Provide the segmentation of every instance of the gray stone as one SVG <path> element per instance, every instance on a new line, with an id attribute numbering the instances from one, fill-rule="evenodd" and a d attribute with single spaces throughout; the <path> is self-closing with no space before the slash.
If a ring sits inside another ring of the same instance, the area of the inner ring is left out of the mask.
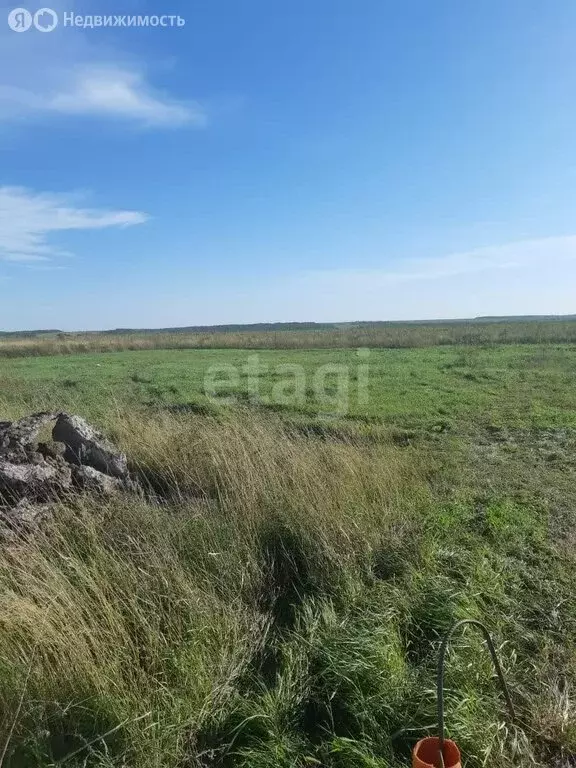
<path id="1" fill-rule="evenodd" d="M 50 508 L 50 504 L 33 504 L 27 499 L 21 499 L 14 507 L 10 509 L 8 515 L 4 518 L 13 525 L 28 527 L 37 525 L 39 521 L 46 516 Z"/>
<path id="2" fill-rule="evenodd" d="M 74 490 L 104 496 L 108 496 L 119 491 L 134 493 L 142 492 L 140 486 L 129 477 L 126 456 L 83 419 L 69 414 L 42 412 L 14 422 L 0 421 L 0 539 L 4 541 L 17 540 L 19 536 L 33 531 L 41 521 L 52 514 L 54 502 Z M 54 442 L 38 442 L 38 436 L 42 427 L 50 421 L 56 421 L 52 431 Z"/>
<path id="3" fill-rule="evenodd" d="M 102 495 L 110 495 L 121 490 L 126 486 L 122 479 L 104 474 L 90 466 L 82 465 L 84 466 L 72 466 L 72 476 L 74 484 L 80 489 L 90 492 Z"/>
<path id="4" fill-rule="evenodd" d="M 67 461 L 79 465 L 86 465 L 106 474 L 120 478 L 128 478 L 127 460 L 125 454 L 120 452 L 102 435 L 98 432 L 82 418 L 61 412 L 57 419 L 52 432 L 53 440 L 64 443 L 66 447 L 65 457 Z"/>
<path id="5" fill-rule="evenodd" d="M 34 447 L 41 428 L 47 423 L 56 419 L 57 414 L 50 412 L 40 412 L 15 422 L 0 422 L 0 456 L 12 454 L 20 455 L 28 449 Z"/>
<path id="6" fill-rule="evenodd" d="M 15 464 L 0 459 L 0 494 L 10 501 L 14 502 L 22 498 L 26 498 L 30 500 L 43 500 L 55 497 L 58 493 L 71 487 L 71 469 L 65 464 Z"/>
<path id="7" fill-rule="evenodd" d="M 37 448 L 37 452 L 41 454 L 46 459 L 51 459 L 58 460 L 64 457 L 66 450 L 64 443 L 58 442 L 39 442 Z"/>
<path id="8" fill-rule="evenodd" d="M 5 546 L 16 545 L 22 536 L 34 532 L 40 524 L 50 517 L 52 513 L 52 507 L 50 503 L 32 503 L 27 499 L 22 499 L 9 509 L 5 510 L 0 509 L 0 543 Z"/>

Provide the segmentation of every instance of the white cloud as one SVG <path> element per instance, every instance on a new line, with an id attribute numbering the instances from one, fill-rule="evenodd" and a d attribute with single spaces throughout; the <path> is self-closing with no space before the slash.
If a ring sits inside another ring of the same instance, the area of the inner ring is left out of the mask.
<path id="1" fill-rule="evenodd" d="M 188 94 L 177 97 L 154 87 L 150 80 L 149 66 L 138 59 L 108 45 L 106 36 L 89 38 L 79 30 L 64 30 L 59 27 L 51 34 L 13 34 L 6 25 L 0 28 L 0 122 L 72 116 L 106 119 L 148 127 L 203 127 L 207 121 L 206 111 Z"/>
<path id="2" fill-rule="evenodd" d="M 438 280 L 461 275 L 504 270 L 544 268 L 547 264 L 576 260 L 576 235 L 539 238 L 518 241 L 427 259 L 409 259 L 402 262 L 392 262 L 392 266 L 375 269 L 340 269 L 307 272 L 303 277 L 306 282 L 313 281 L 325 289 L 341 286 L 347 286 L 354 290 L 365 289 L 370 290 L 399 283 Z"/>
<path id="3" fill-rule="evenodd" d="M 201 106 L 195 103 L 184 103 L 156 91 L 149 86 L 142 72 L 126 69 L 113 65 L 86 67 L 69 77 L 58 79 L 57 85 L 39 92 L 10 86 L 0 86 L 0 112 L 6 120 L 18 117 L 32 117 L 41 113 L 114 118 L 138 123 L 145 126 L 176 127 L 187 125 L 202 127 L 207 123 L 207 117 Z"/>
<path id="4" fill-rule="evenodd" d="M 131 226 L 145 222 L 148 218 L 144 213 L 133 211 L 111 211 L 76 207 L 69 196 L 58 195 L 50 193 L 37 193 L 26 189 L 14 187 L 0 187 L 0 260 L 25 263 L 44 262 L 58 256 L 69 255 L 64 251 L 49 242 L 49 237 L 54 233 L 73 230 L 84 230 Z"/>
<path id="5" fill-rule="evenodd" d="M 288 321 L 403 320 L 534 314 L 573 314 L 576 310 L 574 287 L 576 283 L 576 236 L 529 240 L 470 251 L 460 255 L 457 270 L 453 256 L 428 261 L 406 261 L 378 270 L 332 271 L 302 274 L 293 270 L 287 260 L 281 273 L 266 275 L 261 271 L 251 272 L 226 283 L 214 276 L 198 281 L 197 264 L 183 265 L 176 280 L 171 270 L 143 271 L 141 280 L 106 286 L 105 293 L 78 285 L 65 304 L 49 312 L 41 306 L 49 276 L 31 271 L 22 279 L 27 298 L 38 297 L 38 301 L 23 301 L 17 274 L 12 275 L 9 291 L 4 289 L 0 306 L 0 322 L 8 329 L 51 327 L 73 330 L 79 328 L 160 327 L 239 322 Z"/>
<path id="6" fill-rule="evenodd" d="M 77 74 L 69 89 L 56 94 L 46 101 L 45 108 L 67 114 L 92 115 L 103 115 L 139 121 L 147 125 L 177 126 L 187 124 L 204 125 L 207 118 L 199 105 L 185 105 L 162 94 L 156 93 L 147 85 L 141 72 L 131 71 L 115 67 L 99 68 L 85 70 Z"/>
<path id="7" fill-rule="evenodd" d="M 268 292 L 260 288 L 259 293 L 268 303 L 266 311 L 255 301 L 245 301 L 255 315 L 279 319 L 342 320 L 403 320 L 468 317 L 483 315 L 568 314 L 576 312 L 574 289 L 576 283 L 576 235 L 523 240 L 426 259 L 394 259 L 388 256 L 382 267 L 370 269 L 357 268 L 308 271 L 282 281 L 281 289 L 270 286 Z"/>

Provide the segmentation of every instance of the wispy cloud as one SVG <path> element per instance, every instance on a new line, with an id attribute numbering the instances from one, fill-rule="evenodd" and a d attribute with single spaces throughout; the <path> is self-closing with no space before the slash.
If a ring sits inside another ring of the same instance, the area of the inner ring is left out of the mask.
<path id="1" fill-rule="evenodd" d="M 153 89 L 146 81 L 143 72 L 126 69 L 113 65 L 86 68 L 74 74 L 72 78 L 64 78 L 53 88 L 38 92 L 22 88 L 0 87 L 0 104 L 5 118 L 30 117 L 41 113 L 112 118 L 128 121 L 151 127 L 178 127 L 186 125 L 202 127 L 207 123 L 206 113 L 199 104 L 181 102 Z"/>
<path id="2" fill-rule="evenodd" d="M 364 288 L 372 290 L 376 288 L 400 283 L 437 280 L 461 275 L 504 270 L 541 268 L 548 264 L 554 264 L 568 260 L 576 260 L 576 235 L 528 239 L 426 259 L 416 258 L 393 262 L 389 266 L 373 269 L 343 269 L 312 271 L 306 273 L 303 277 L 307 282 L 311 280 L 327 288 L 344 285 L 353 290 Z"/>
<path id="3" fill-rule="evenodd" d="M 139 126 L 160 128 L 183 127 L 204 127 L 207 123 L 207 111 L 187 93 L 175 95 L 155 86 L 153 79 L 153 62 L 146 62 L 109 45 L 106 37 L 90 38 L 78 30 L 72 34 L 59 28 L 49 34 L 15 34 L 5 25 L 0 27 L 0 123 L 27 120 L 40 120 L 68 116 L 114 121 Z"/>
<path id="4" fill-rule="evenodd" d="M 38 193 L 23 188 L 11 187 L 0 187 L 0 260 L 27 263 L 46 262 L 57 256 L 69 255 L 65 251 L 48 241 L 54 233 L 73 230 L 90 230 L 114 227 L 125 227 L 145 222 L 147 218 L 146 214 L 135 211 L 112 211 L 77 207 L 71 197 L 49 193 Z"/>
<path id="5" fill-rule="evenodd" d="M 132 71 L 116 67 L 99 67 L 87 69 L 77 74 L 67 89 L 46 99 L 44 107 L 49 110 L 66 114 L 107 116 L 134 121 L 150 126 L 172 126 L 176 127 L 188 124 L 200 127 L 205 125 L 207 120 L 205 113 L 198 103 L 185 104 L 156 91 L 147 84 L 142 72 Z"/>

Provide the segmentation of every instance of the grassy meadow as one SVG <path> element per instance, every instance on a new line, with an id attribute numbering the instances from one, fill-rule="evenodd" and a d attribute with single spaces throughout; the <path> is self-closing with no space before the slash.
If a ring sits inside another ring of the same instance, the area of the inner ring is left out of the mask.
<path id="1" fill-rule="evenodd" d="M 576 317 L 568 316 L 555 319 L 537 319 L 450 321 L 402 323 L 398 322 L 331 324 L 296 329 L 293 324 L 238 326 L 236 330 L 221 330 L 226 327 L 213 326 L 210 330 L 167 329 L 163 331 L 114 331 L 99 333 L 63 333 L 58 331 L 0 334 L 0 358 L 7 357 L 64 355 L 116 351 L 198 349 L 298 349 L 413 348 L 448 345 L 477 345 L 551 343 L 576 343 Z"/>
<path id="2" fill-rule="evenodd" d="M 158 349 L 117 337 L 86 341 L 20 340 L 0 342 L 0 421 L 42 409 L 68 409 L 95 422 L 125 450 L 147 493 L 105 502 L 80 496 L 62 503 L 42 533 L 0 551 L 0 766 L 120 768 L 399 768 L 410 765 L 410 749 L 421 736 L 436 734 L 435 667 L 441 635 L 459 618 L 484 620 L 493 634 L 518 716 L 509 724 L 483 641 L 469 630 L 455 640 L 447 662 L 446 727 L 461 748 L 466 768 L 566 768 L 576 764 L 576 576 L 574 522 L 576 503 L 576 339 L 550 322 L 543 338 L 519 338 L 521 323 L 502 338 L 440 341 L 437 334 L 457 332 L 414 326 L 413 333 L 437 342 L 371 343 L 364 337 L 312 350 L 302 343 L 229 343 Z M 219 399 L 205 395 L 209 371 L 224 377 Z M 356 347 L 370 347 L 369 355 L 359 356 Z"/>

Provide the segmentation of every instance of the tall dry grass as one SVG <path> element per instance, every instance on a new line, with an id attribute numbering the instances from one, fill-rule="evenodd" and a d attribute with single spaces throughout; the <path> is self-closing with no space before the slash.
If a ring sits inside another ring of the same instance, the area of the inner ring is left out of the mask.
<path id="1" fill-rule="evenodd" d="M 127 451 L 147 493 L 105 502 L 76 496 L 57 506 L 53 519 L 41 533 L 3 547 L 0 562 L 0 766 L 122 768 L 288 768 L 321 765 L 330 768 L 399 768 L 407 764 L 410 747 L 418 737 L 435 731 L 434 664 L 440 635 L 456 620 L 470 615 L 487 621 L 496 638 L 520 718 L 514 726 L 503 725 L 501 703 L 481 641 L 469 636 L 449 658 L 447 703 L 449 730 L 462 746 L 469 767 L 550 766 L 576 748 L 576 732 L 570 686 L 576 666 L 570 618 L 556 617 L 552 627 L 532 609 L 551 598 L 572 607 L 570 571 L 539 538 L 542 527 L 536 514 L 497 539 L 474 505 L 438 503 L 427 483 L 434 460 L 382 438 L 369 444 L 345 433 L 311 437 L 280 420 L 237 411 L 212 417 L 163 415 L 145 419 L 140 413 L 111 414 L 103 425 Z M 492 516 L 502 526 L 504 511 Z"/>
<path id="2" fill-rule="evenodd" d="M 297 349 L 342 348 L 408 348 L 450 345 L 482 345 L 516 343 L 576 343 L 576 321 L 482 322 L 468 322 L 443 324 L 397 324 L 335 328 L 330 330 L 282 331 L 246 331 L 195 333 L 142 332 L 114 334 L 64 334 L 21 339 L 0 338 L 0 357 L 44 356 L 136 350 L 167 349 Z"/>
<path id="3" fill-rule="evenodd" d="M 162 417 L 145 423 L 134 415 L 116 423 L 115 436 L 129 453 L 149 497 L 119 498 L 105 504 L 79 497 L 56 507 L 53 522 L 40 534 L 4 548 L 0 556 L 0 751 L 5 750 L 2 765 L 82 765 L 179 766 L 198 763 L 197 735 L 225 709 L 239 679 L 261 647 L 272 623 L 282 622 L 305 595 L 337 595 L 351 574 L 361 570 L 386 531 L 394 529 L 408 489 L 419 483 L 416 469 L 390 445 L 364 455 L 351 444 L 310 442 L 273 420 Z"/>

